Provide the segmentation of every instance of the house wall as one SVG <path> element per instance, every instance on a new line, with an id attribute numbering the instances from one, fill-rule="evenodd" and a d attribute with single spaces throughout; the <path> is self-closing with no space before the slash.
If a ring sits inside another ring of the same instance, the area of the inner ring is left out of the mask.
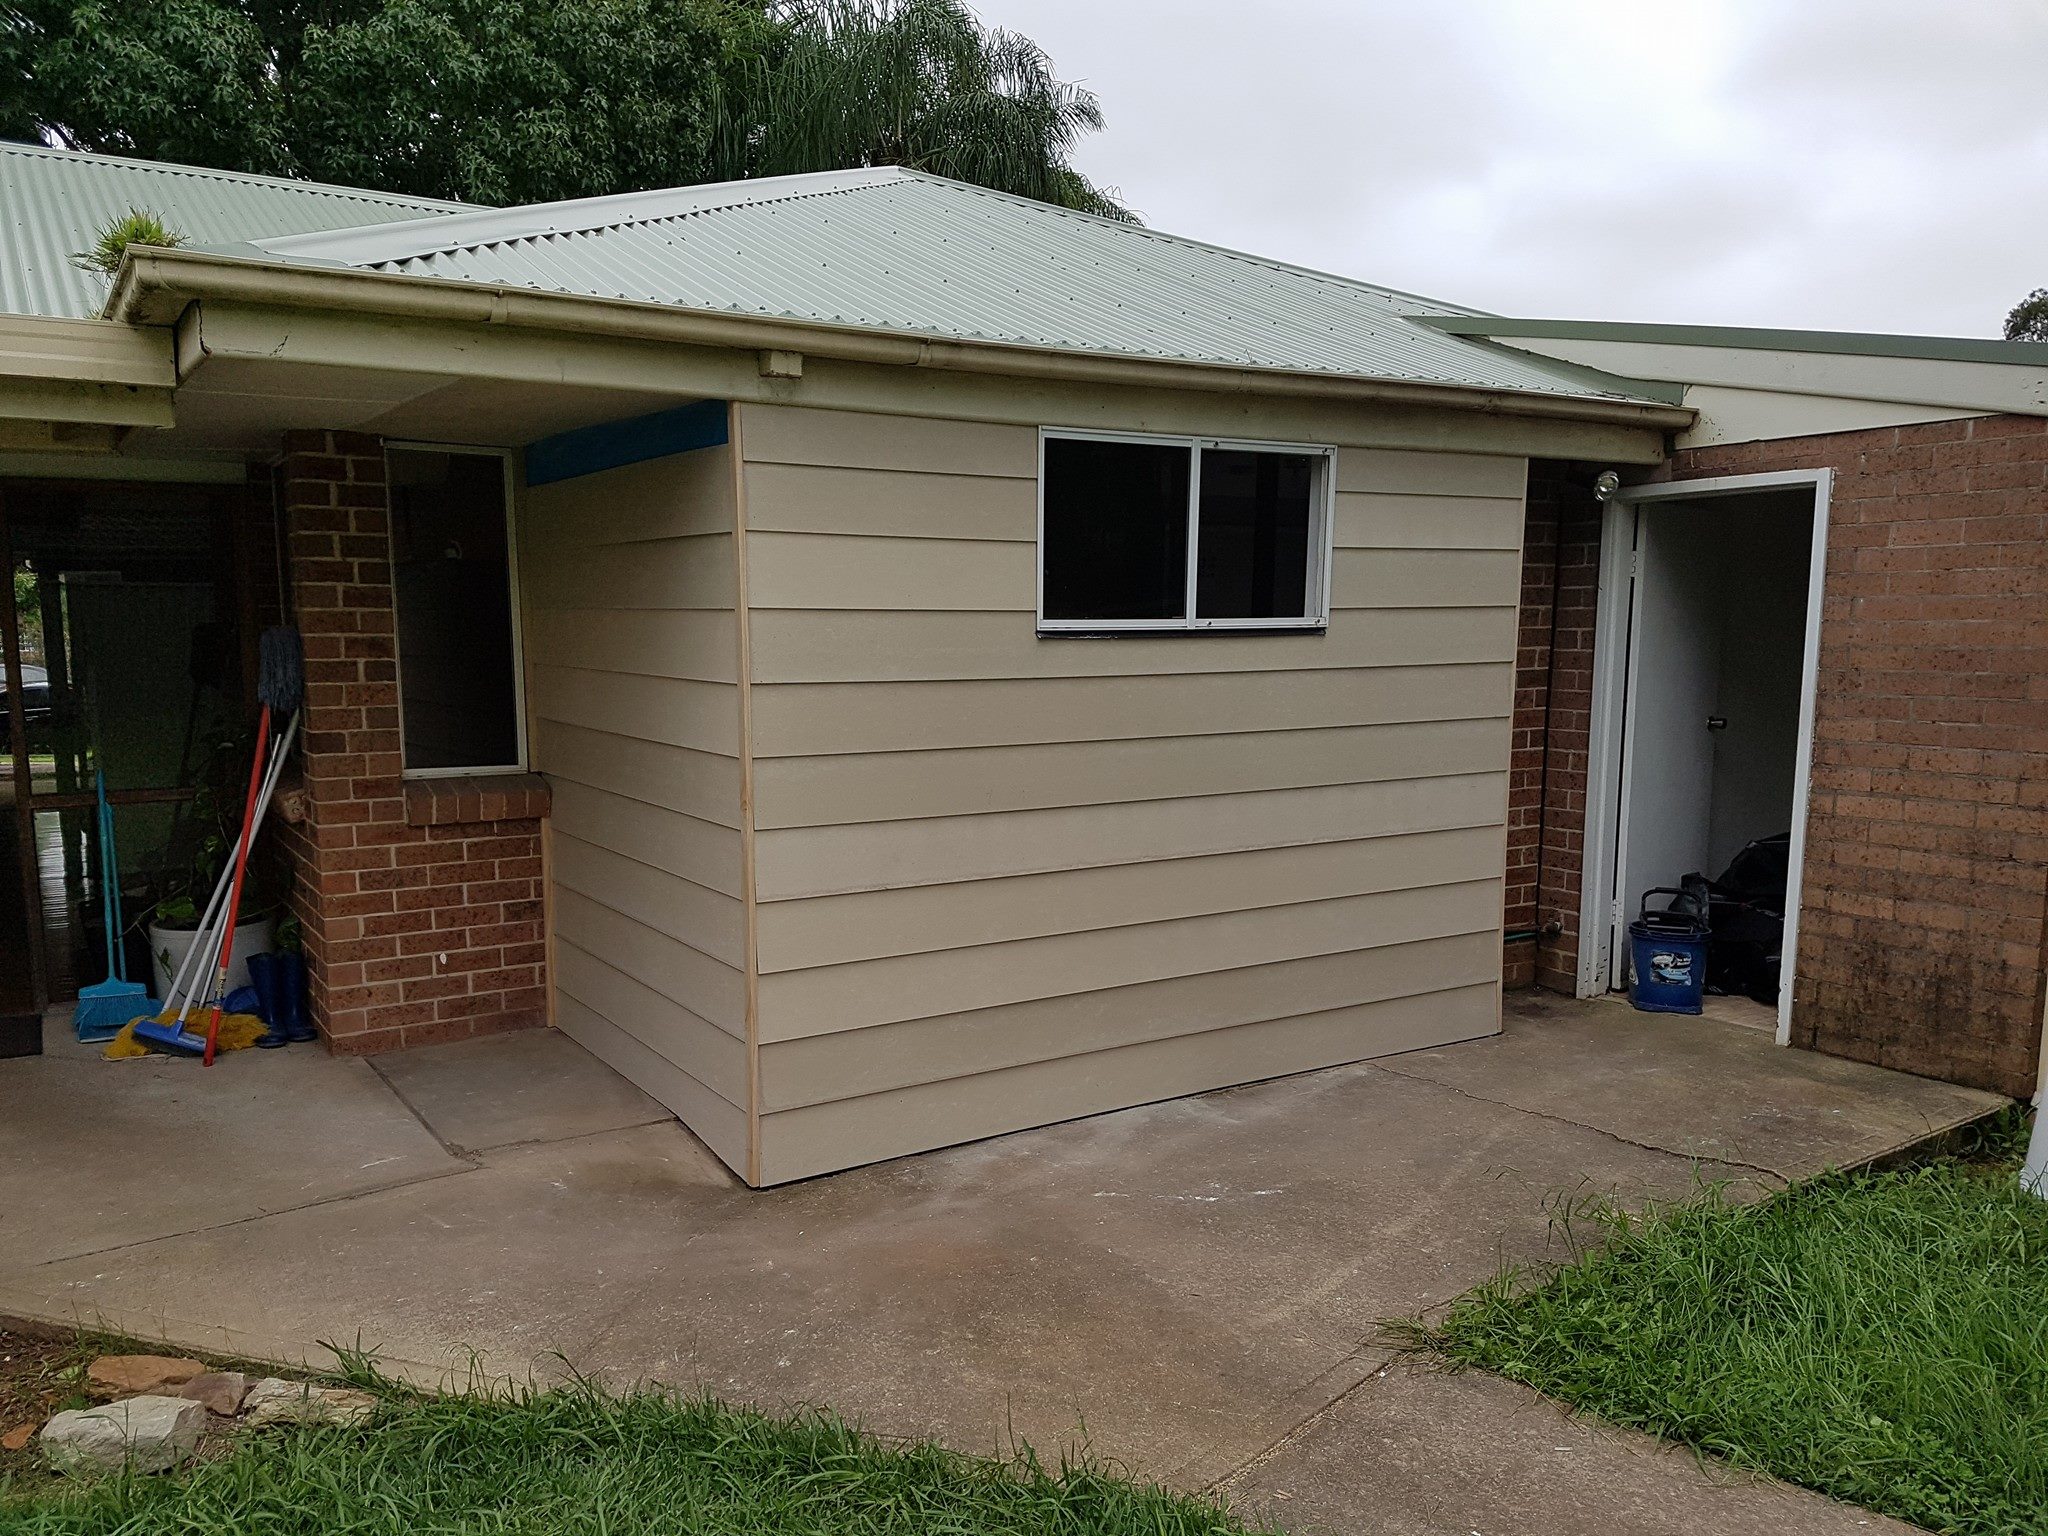
<path id="1" fill-rule="evenodd" d="M 720 445 L 527 489 L 523 499 L 521 544 L 533 757 L 554 791 L 550 854 L 557 1025 L 667 1105 L 735 1169 L 748 1169 L 749 1073 L 734 472 L 731 449 Z"/>
<path id="2" fill-rule="evenodd" d="M 1332 622 L 1329 634 L 1039 640 L 1034 626 L 1037 432 L 1024 426 L 749 405 L 736 409 L 745 535 L 758 961 L 760 1183 L 1087 1113 L 1497 1030 L 1502 884 L 1525 460 L 1339 448 Z"/>
<path id="3" fill-rule="evenodd" d="M 2039 417 L 1982 416 L 1848 433 L 1681 451 L 1658 477 L 1675 479 L 1829 467 L 1836 472 L 1830 510 L 1799 966 L 1791 1011 L 1794 1044 L 2020 1096 L 2034 1092 L 2048 958 L 2048 550 L 2048 422 Z M 1537 466 L 1536 476 L 1564 487 L 1555 515 L 1532 495 L 1531 517 L 1554 516 L 1558 569 L 1584 573 L 1583 599 L 1558 600 L 1552 634 L 1539 918 L 1565 925 L 1538 962 L 1542 982 L 1568 992 L 1575 988 L 1586 730 L 1577 679 L 1591 677 L 1593 589 L 1600 540 L 1597 510 L 1572 466 Z"/>
<path id="4" fill-rule="evenodd" d="M 529 774 L 417 781 L 402 776 L 384 446 L 375 436 L 325 431 L 287 433 L 280 475 L 291 608 L 304 642 L 306 690 L 300 749 L 301 778 L 282 797 L 279 842 L 292 871 L 291 907 L 302 922 L 313 1021 L 335 1051 L 368 1052 L 535 1025 L 545 1020 L 545 953 L 542 899 L 542 824 L 547 812 L 546 787 Z"/>

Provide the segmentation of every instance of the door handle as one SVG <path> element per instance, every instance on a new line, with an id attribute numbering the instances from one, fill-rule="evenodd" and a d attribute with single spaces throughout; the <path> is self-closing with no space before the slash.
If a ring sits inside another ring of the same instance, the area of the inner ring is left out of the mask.
<path id="1" fill-rule="evenodd" d="M 1712 715 L 1706 719 L 1706 729 L 1710 731 L 1721 731 L 1727 727 L 1728 722 L 1726 716 Z"/>

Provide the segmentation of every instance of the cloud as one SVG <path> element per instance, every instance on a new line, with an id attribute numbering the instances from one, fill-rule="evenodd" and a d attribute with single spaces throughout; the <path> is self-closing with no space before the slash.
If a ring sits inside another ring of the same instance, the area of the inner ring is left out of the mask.
<path id="1" fill-rule="evenodd" d="M 1028 33 L 1102 97 L 1110 127 L 1081 150 L 1082 169 L 1113 185 L 1156 227 L 1509 313 L 1994 335 L 2007 307 L 2048 275 L 2048 113 L 2039 106 L 2048 71 L 2048 7 L 2029 4 L 1930 5 L 1920 0 L 1733 0 L 1691 7 L 1613 0 L 1270 0 L 1261 6 L 1178 0 L 982 0 L 984 20 Z"/>

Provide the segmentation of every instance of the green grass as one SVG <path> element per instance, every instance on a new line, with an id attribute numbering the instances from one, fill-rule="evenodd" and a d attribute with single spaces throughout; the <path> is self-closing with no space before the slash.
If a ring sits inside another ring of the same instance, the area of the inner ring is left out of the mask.
<path id="1" fill-rule="evenodd" d="M 1247 1529 L 1213 1504 L 1138 1484 L 1091 1465 L 1043 1466 L 1027 1452 L 1007 1461 L 967 1457 L 929 1445 L 889 1446 L 824 1413 L 774 1417 L 656 1391 L 611 1395 L 584 1384 L 511 1396 L 415 1394 L 372 1379 L 387 1408 L 367 1427 L 250 1431 L 226 1455 L 164 1477 L 113 1477 L 85 1484 L 0 1484 L 0 1529 L 19 1536 L 120 1532 L 141 1536 L 277 1536 L 310 1531 L 385 1536 L 464 1532 L 554 1536 L 703 1533 L 707 1536 L 984 1536 L 1049 1532 L 1059 1536 L 1238 1536 Z"/>
<path id="2" fill-rule="evenodd" d="M 1607 1206 L 1579 1210 L 1601 1245 L 1540 1284 L 1512 1273 L 1466 1296 L 1420 1341 L 1445 1359 L 1520 1380 L 1567 1404 L 1937 1531 L 1993 1536 L 2048 1532 L 2048 1202 L 2020 1192 L 2015 1175 L 2018 1128 L 2004 1125 L 1977 1144 L 1976 1155 L 1891 1172 L 1823 1176 L 1755 1204 L 1732 1204 L 1720 1193 L 1633 1217 Z"/>

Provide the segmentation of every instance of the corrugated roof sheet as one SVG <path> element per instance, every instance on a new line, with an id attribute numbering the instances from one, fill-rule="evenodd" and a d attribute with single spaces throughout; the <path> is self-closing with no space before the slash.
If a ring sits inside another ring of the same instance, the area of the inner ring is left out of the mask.
<path id="1" fill-rule="evenodd" d="M 1472 314 L 1467 309 L 894 167 L 757 180 L 464 214 L 363 229 L 256 242 L 268 254 L 393 272 L 935 337 L 1059 350 L 1596 399 L 1641 399 L 1619 380 L 1431 328 L 1408 316 Z"/>
<path id="2" fill-rule="evenodd" d="M 466 211 L 470 205 L 392 195 L 357 189 L 143 161 L 0 141 L 0 313 L 90 318 L 100 313 L 108 280 L 73 264 L 72 254 L 88 248 L 107 224 L 133 210 L 153 213 L 193 244 L 208 245 Z"/>

